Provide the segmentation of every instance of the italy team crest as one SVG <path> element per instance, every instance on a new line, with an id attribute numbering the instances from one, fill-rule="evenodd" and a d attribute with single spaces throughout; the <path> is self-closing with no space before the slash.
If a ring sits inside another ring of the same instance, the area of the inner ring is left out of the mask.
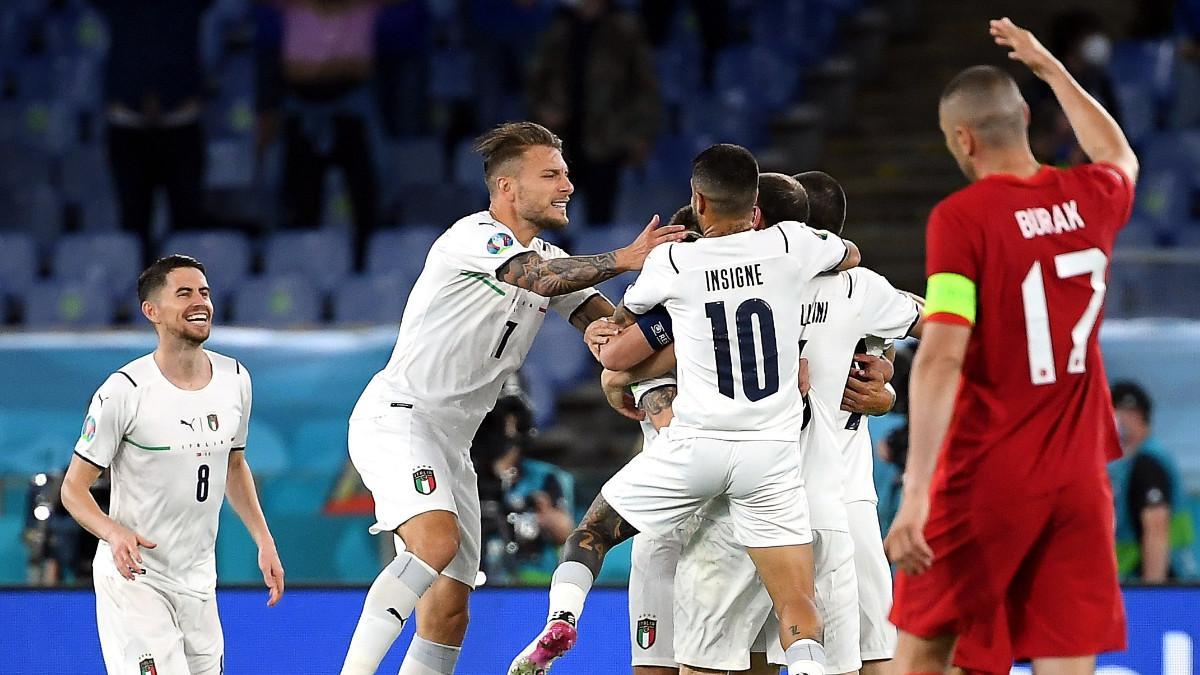
<path id="1" fill-rule="evenodd" d="M 639 620 L 637 624 L 636 641 L 639 647 L 643 649 L 648 649 L 654 645 L 656 638 L 656 632 L 657 622 L 655 618 L 646 617 Z"/>
<path id="2" fill-rule="evenodd" d="M 436 490 L 437 484 L 434 472 L 431 467 L 419 467 L 413 474 L 413 478 L 414 486 L 417 492 L 423 495 L 428 495 L 432 493 Z"/>
<path id="3" fill-rule="evenodd" d="M 139 662 L 139 675 L 158 675 L 155 663 L 153 657 L 146 654 Z"/>
<path id="4" fill-rule="evenodd" d="M 219 419 L 216 413 L 207 415 L 207 422 L 209 429 L 216 432 L 219 428 Z"/>

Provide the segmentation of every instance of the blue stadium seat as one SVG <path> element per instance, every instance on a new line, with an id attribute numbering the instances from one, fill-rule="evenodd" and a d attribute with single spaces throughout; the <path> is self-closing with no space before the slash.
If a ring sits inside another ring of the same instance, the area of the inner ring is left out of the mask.
<path id="1" fill-rule="evenodd" d="M 1119 233 L 1116 242 L 1117 248 L 1137 248 L 1152 247 L 1156 245 L 1157 231 L 1154 223 L 1143 217 L 1134 215 Z"/>
<path id="2" fill-rule="evenodd" d="M 718 142 L 737 143 L 754 149 L 762 144 L 766 137 L 764 111 L 756 105 L 755 99 L 738 90 L 727 90 L 712 97 L 698 97 L 682 109 L 682 132 L 705 146 Z"/>
<path id="3" fill-rule="evenodd" d="M 448 227 L 459 219 L 476 211 L 487 208 L 487 199 L 475 192 L 456 185 L 444 183 L 408 186 L 399 196 L 402 221 L 408 223 L 432 223 L 444 227 Z"/>
<path id="4" fill-rule="evenodd" d="M 628 184 L 620 186 L 615 212 L 615 220 L 624 223 L 639 223 L 643 227 L 657 213 L 664 224 L 678 208 L 689 203 L 690 193 L 687 182 L 660 182 L 642 185 Z"/>
<path id="5" fill-rule="evenodd" d="M 232 307 L 232 322 L 237 325 L 270 328 L 296 328 L 313 326 L 321 321 L 321 298 L 315 285 L 302 276 L 291 275 L 285 276 L 252 278 L 244 281 L 235 291 Z"/>
<path id="6" fill-rule="evenodd" d="M 415 278 L 400 272 L 394 272 L 349 278 L 341 282 L 333 292 L 333 321 L 340 325 L 398 325 Z"/>
<path id="7" fill-rule="evenodd" d="M 484 185 L 484 180 L 481 157 L 473 149 L 473 139 L 464 139 L 458 143 L 454 152 L 452 177 L 455 183 L 463 185 Z"/>
<path id="8" fill-rule="evenodd" d="M 140 242 L 131 234 L 123 232 L 107 232 L 103 233 L 73 233 L 60 237 L 53 253 L 53 268 L 56 278 L 66 281 L 75 281 L 100 288 L 114 295 L 128 297 L 134 293 L 137 277 L 141 269 L 142 253 Z"/>
<path id="9" fill-rule="evenodd" d="M 794 63 L 776 49 L 760 46 L 746 46 L 725 49 L 716 58 L 714 84 L 717 91 L 752 100 L 758 105 L 762 105 L 771 110 L 778 110 L 793 99 L 798 73 Z"/>
<path id="10" fill-rule="evenodd" d="M 1193 218 L 1192 208 L 1200 188 L 1200 130 L 1187 130 L 1160 133 L 1148 138 L 1140 155 L 1142 169 L 1139 179 L 1136 212 L 1154 221 L 1159 229 L 1169 232 L 1181 227 Z"/>
<path id="11" fill-rule="evenodd" d="M 387 179 L 401 185 L 424 184 L 441 181 L 446 178 L 446 167 L 445 154 L 441 140 L 435 136 L 403 138 L 391 144 L 389 150 L 391 161 L 391 175 Z"/>
<path id="12" fill-rule="evenodd" d="M 422 269 L 426 258 L 435 240 L 444 232 L 445 228 L 432 225 L 411 225 L 404 227 L 380 231 L 374 234 L 369 242 L 366 265 L 368 271 L 372 273 L 401 272 L 415 279 Z"/>
<path id="13" fill-rule="evenodd" d="M 38 260 L 36 244 L 30 235 L 19 232 L 0 232 L 0 292 L 15 294 L 23 292 L 35 283 L 38 272 Z"/>
<path id="14" fill-rule="evenodd" d="M 474 77 L 476 65 L 472 51 L 468 49 L 443 48 L 432 52 L 429 63 L 430 97 L 435 101 L 458 101 L 471 99 L 474 93 Z"/>
<path id="15" fill-rule="evenodd" d="M 543 374 L 549 377 L 555 391 L 562 391 L 576 384 L 589 370 L 593 360 L 582 338 L 582 334 L 563 319 L 556 317 L 548 317 L 535 339 L 530 352 L 532 358 L 540 362 Z"/>
<path id="16" fill-rule="evenodd" d="M 254 183 L 257 164 L 254 141 L 250 136 L 242 138 L 229 138 L 212 140 L 207 143 L 206 151 L 207 155 L 205 185 L 210 188 L 227 190 L 236 189 L 246 189 L 252 187 Z"/>
<path id="17" fill-rule="evenodd" d="M 267 242 L 265 252 L 265 273 L 272 275 L 297 275 L 305 277 L 320 290 L 327 291 L 348 275 L 351 268 L 351 254 L 349 238 L 346 232 L 327 230 L 310 230 L 306 231 L 285 231 L 274 234 Z"/>
<path id="18" fill-rule="evenodd" d="M 86 281 L 56 281 L 34 284 L 23 294 L 24 322 L 26 327 L 40 329 L 84 328 L 107 327 L 113 321 L 114 309 L 112 293 L 102 285 Z"/>
<path id="19" fill-rule="evenodd" d="M 238 285 L 250 275 L 252 251 L 250 241 L 244 233 L 233 231 L 194 232 L 186 231 L 171 234 L 161 248 L 160 255 L 179 253 L 193 256 L 205 265 L 207 277 L 214 297 L 227 299 Z"/>

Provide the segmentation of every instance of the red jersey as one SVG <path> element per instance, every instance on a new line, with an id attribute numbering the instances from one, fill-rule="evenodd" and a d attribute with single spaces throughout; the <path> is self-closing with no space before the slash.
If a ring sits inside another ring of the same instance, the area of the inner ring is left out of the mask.
<path id="1" fill-rule="evenodd" d="M 1120 170 L 1108 164 L 1088 164 L 1064 170 L 1045 166 L 1028 180 L 1009 175 L 991 175 L 943 199 L 930 214 L 927 235 L 927 275 L 950 273 L 974 281 L 976 313 L 953 415 L 938 464 L 935 485 L 950 491 L 974 488 L 1029 495 L 1052 492 L 1072 480 L 1094 474 L 1102 477 L 1106 460 L 1121 454 L 1098 339 L 1109 262 L 1116 235 L 1131 214 L 1134 192 L 1132 181 Z M 970 325 L 967 319 L 952 313 L 934 313 L 928 320 Z"/>

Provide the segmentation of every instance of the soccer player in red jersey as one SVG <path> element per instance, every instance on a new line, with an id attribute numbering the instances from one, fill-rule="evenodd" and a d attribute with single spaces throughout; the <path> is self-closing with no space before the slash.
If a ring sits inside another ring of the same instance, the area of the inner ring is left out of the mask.
<path id="1" fill-rule="evenodd" d="M 1120 451 L 1097 337 L 1112 246 L 1132 207 L 1138 162 L 1119 126 L 1031 34 L 1003 18 L 989 24 L 992 37 L 1052 88 L 1091 163 L 1064 170 L 1038 164 L 1028 145 L 1029 110 L 1011 77 L 999 69 L 979 65 L 962 72 L 948 85 L 940 101 L 939 118 L 948 148 L 972 184 L 938 203 L 928 220 L 926 327 L 911 378 L 911 435 L 903 502 L 885 545 L 899 569 L 891 618 L 901 631 L 896 662 L 900 673 L 944 672 L 958 634 L 991 634 L 979 629 L 994 617 L 1006 615 L 1013 651 L 1044 674 L 1092 672 L 1096 653 L 1125 647 L 1124 614 L 1116 573 L 1113 501 L 1104 463 Z"/>

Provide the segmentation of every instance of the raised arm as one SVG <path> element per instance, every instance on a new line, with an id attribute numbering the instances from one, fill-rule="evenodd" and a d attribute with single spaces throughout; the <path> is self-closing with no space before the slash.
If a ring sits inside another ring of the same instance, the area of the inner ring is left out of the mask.
<path id="1" fill-rule="evenodd" d="M 1060 61 L 1043 46 L 1031 32 L 1016 25 L 1008 18 L 990 21 L 990 32 L 998 45 L 1012 48 L 1008 58 L 1024 63 L 1037 76 L 1050 86 L 1074 131 L 1081 148 L 1091 161 L 1108 163 L 1120 168 L 1135 184 L 1140 165 L 1126 137 L 1114 119 L 1071 75 Z"/>
<path id="2" fill-rule="evenodd" d="M 516 256 L 504 263 L 497 271 L 497 276 L 500 280 L 546 297 L 562 295 L 591 287 L 624 272 L 640 270 L 646 257 L 652 249 L 661 244 L 679 241 L 683 238 L 684 227 L 678 225 L 658 227 L 659 219 L 657 214 L 630 245 L 610 252 L 598 255 L 545 259 L 533 252 L 527 252 Z"/>

